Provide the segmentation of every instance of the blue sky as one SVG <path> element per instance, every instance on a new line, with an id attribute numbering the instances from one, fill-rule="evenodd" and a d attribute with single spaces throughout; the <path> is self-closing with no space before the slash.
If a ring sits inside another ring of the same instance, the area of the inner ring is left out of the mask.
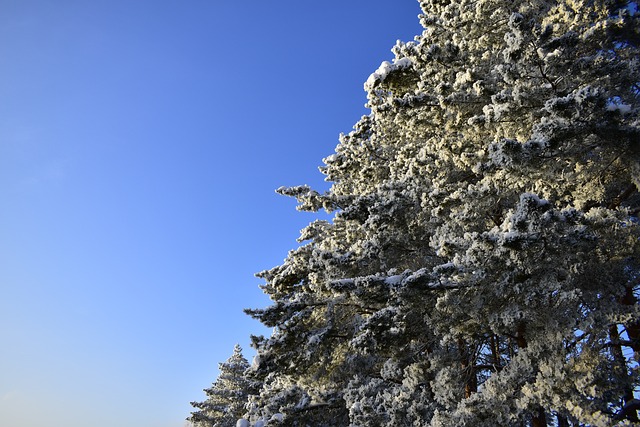
<path id="1" fill-rule="evenodd" d="M 394 40 L 411 40 L 420 30 L 416 0 L 327 0 L 323 2 L 236 0 L 0 0 L 0 308 L 0 425 L 10 427 L 181 427 L 191 408 L 188 401 L 205 399 L 201 389 L 210 385 L 237 341 L 250 357 L 249 334 L 265 332 L 257 322 L 244 315 L 241 309 L 268 304 L 252 274 L 279 264 L 295 245 L 299 230 L 314 217 L 295 211 L 295 201 L 274 194 L 278 186 L 303 184 L 327 188 L 317 168 L 334 149 L 339 132 L 347 132 L 365 111 L 362 84 L 383 60 L 390 60 Z"/>

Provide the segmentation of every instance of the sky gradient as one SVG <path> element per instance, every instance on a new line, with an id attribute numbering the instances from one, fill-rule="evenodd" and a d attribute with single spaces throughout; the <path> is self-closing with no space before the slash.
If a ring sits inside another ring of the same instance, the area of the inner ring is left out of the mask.
<path id="1" fill-rule="evenodd" d="M 202 391 L 218 376 L 217 364 L 231 356 L 235 342 L 241 344 L 250 358 L 249 334 L 269 333 L 241 310 L 268 304 L 253 273 L 278 265 L 295 245 L 299 232 L 314 216 L 295 211 L 295 201 L 274 194 L 281 185 L 308 184 L 320 190 L 327 186 L 317 168 L 334 149 L 339 132 L 348 132 L 365 111 L 362 85 L 383 60 L 391 60 L 390 49 L 398 38 L 407 42 L 420 32 L 417 0 L 328 0 L 320 3 L 295 0 L 254 1 L 220 0 L 0 0 L 0 229 L 0 426 L 14 427 L 181 427 L 191 408 L 188 401 L 205 399 Z"/>

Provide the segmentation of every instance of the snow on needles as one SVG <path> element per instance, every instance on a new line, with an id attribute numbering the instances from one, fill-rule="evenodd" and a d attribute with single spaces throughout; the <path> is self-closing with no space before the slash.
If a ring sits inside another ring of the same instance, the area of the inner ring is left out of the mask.
<path id="1" fill-rule="evenodd" d="M 403 70 L 409 68 L 413 65 L 412 61 L 408 58 L 402 58 L 400 59 L 394 59 L 392 64 L 387 61 L 383 61 L 379 67 L 375 72 L 371 74 L 365 83 L 364 86 L 365 91 L 370 92 L 375 86 L 379 82 L 383 82 L 387 77 L 391 73 L 397 70 Z"/>

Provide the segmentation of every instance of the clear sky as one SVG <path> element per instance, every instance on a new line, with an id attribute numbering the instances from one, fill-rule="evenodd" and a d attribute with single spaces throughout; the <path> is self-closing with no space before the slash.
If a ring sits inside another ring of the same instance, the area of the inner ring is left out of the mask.
<path id="1" fill-rule="evenodd" d="M 347 132 L 365 111 L 362 84 L 381 62 L 393 58 L 390 49 L 398 38 L 407 41 L 420 32 L 417 0 L 105 0 L 0 0 L 0 337 L 0 427 L 181 427 L 191 408 L 188 401 L 205 399 L 202 390 L 218 376 L 217 364 L 230 356 L 237 341 L 250 359 L 249 334 L 265 333 L 260 324 L 243 314 L 242 309 L 267 305 L 253 273 L 278 265 L 295 245 L 299 230 L 314 216 L 295 211 L 295 201 L 274 194 L 278 186 L 306 184 L 327 188 L 317 168 L 334 149 L 339 132 Z"/>

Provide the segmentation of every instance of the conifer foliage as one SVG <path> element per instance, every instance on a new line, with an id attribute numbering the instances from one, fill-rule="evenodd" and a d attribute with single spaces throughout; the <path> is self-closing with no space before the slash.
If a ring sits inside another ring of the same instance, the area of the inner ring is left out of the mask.
<path id="1" fill-rule="evenodd" d="M 370 111 L 338 145 L 321 170 L 332 185 L 324 194 L 305 186 L 278 189 L 279 193 L 297 198 L 300 210 L 334 212 L 332 221 L 315 221 L 301 232 L 300 247 L 291 251 L 283 264 L 259 274 L 273 303 L 267 308 L 246 310 L 275 332 L 269 337 L 253 337 L 258 356 L 250 371 L 262 387 L 249 397 L 244 425 L 335 426 L 602 426 L 638 424 L 639 399 L 640 317 L 638 299 L 640 284 L 640 123 L 638 115 L 640 92 L 640 15 L 637 2 L 622 0 L 421 0 L 423 33 L 412 42 L 395 44 L 393 62 L 384 62 L 365 84 Z"/>
<path id="2" fill-rule="evenodd" d="M 236 345 L 232 356 L 225 362 L 219 364 L 220 375 L 210 388 L 204 389 L 207 399 L 203 402 L 191 402 L 192 407 L 197 408 L 188 419 L 194 427 L 235 427 L 237 421 L 245 412 L 245 406 L 249 394 L 256 391 L 252 381 L 247 377 L 246 373 L 250 365 L 242 353 L 241 347 Z"/>

